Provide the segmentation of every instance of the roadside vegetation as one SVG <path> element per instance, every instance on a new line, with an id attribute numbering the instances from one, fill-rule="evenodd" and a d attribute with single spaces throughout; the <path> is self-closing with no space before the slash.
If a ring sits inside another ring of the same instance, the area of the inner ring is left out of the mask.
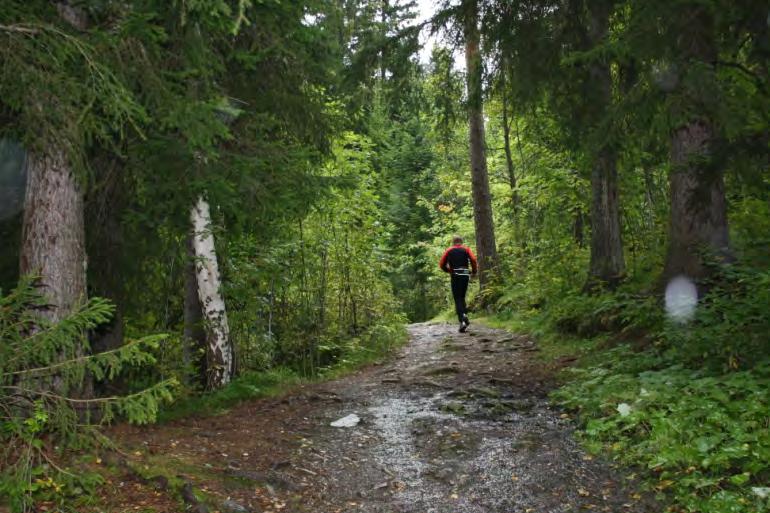
<path id="1" fill-rule="evenodd" d="M 745 512 L 765 511 L 770 508 L 769 467 L 770 445 L 770 403 L 767 392 L 770 382 L 770 361 L 767 354 L 768 315 L 768 274 L 757 270 L 722 267 L 723 276 L 702 301 L 694 318 L 685 324 L 666 317 L 661 297 L 632 295 L 621 290 L 587 299 L 580 296 L 555 298 L 551 308 L 497 314 L 484 322 L 514 331 L 529 333 L 540 341 L 542 363 L 562 369 L 556 376 L 558 386 L 551 399 L 575 415 L 581 442 L 590 453 L 619 462 L 629 475 L 640 477 L 663 502 L 672 502 L 672 511 Z"/>
<path id="2" fill-rule="evenodd" d="M 404 323 L 433 319 L 449 302 L 449 289 L 436 263 L 454 233 L 463 236 L 479 257 L 481 271 L 471 296 L 474 312 L 541 339 L 544 357 L 578 356 L 553 399 L 577 414 L 585 447 L 633 466 L 674 510 L 690 513 L 751 513 L 770 507 L 768 372 L 770 348 L 770 151 L 770 13 L 764 0 L 445 0 L 420 20 L 415 2 L 370 0 L 39 1 L 5 0 L 0 11 L 0 451 L 0 508 L 29 512 L 40 499 L 63 508 L 67 494 L 95 488 L 97 481 L 71 471 L 76 451 L 104 442 L 101 426 L 110 422 L 147 423 L 194 413 L 214 413 L 248 398 L 269 395 L 300 381 L 328 378 L 380 358 L 405 340 Z M 689 313 L 666 303 L 667 288 L 675 279 L 687 284 Z"/>

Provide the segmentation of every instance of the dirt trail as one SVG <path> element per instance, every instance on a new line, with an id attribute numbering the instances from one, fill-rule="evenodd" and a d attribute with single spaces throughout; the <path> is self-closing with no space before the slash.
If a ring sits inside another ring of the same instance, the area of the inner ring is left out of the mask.
<path id="1" fill-rule="evenodd" d="M 135 464 L 153 465 L 162 461 L 207 494 L 213 505 L 210 511 L 326 513 L 347 512 L 390 513 L 557 513 L 577 511 L 640 512 L 657 511 L 655 504 L 626 488 L 627 480 L 607 465 L 584 454 L 573 440 L 570 421 L 547 405 L 548 374 L 533 355 L 538 349 L 530 340 L 502 331 L 472 325 L 467 334 L 458 334 L 454 326 L 443 324 L 416 324 L 409 327 L 411 342 L 391 361 L 337 381 L 302 388 L 282 399 L 259 400 L 244 404 L 219 417 L 186 420 L 149 429 L 129 429 L 119 435 L 138 460 Z M 329 423 L 354 412 L 363 420 L 356 427 L 334 428 Z"/>

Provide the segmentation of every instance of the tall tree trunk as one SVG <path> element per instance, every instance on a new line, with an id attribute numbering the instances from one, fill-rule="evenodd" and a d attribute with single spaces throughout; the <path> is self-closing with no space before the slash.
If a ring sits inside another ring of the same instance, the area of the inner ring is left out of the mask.
<path id="1" fill-rule="evenodd" d="M 644 218 L 645 226 L 650 232 L 654 226 L 655 218 L 654 182 L 653 175 L 649 165 L 643 162 L 643 169 L 645 188 L 645 209 Z"/>
<path id="2" fill-rule="evenodd" d="M 380 35 L 381 39 L 380 43 L 384 48 L 384 42 L 387 37 L 387 13 L 389 5 L 388 0 L 381 0 L 380 5 L 380 21 L 381 25 L 380 30 Z M 386 75 L 385 54 L 385 50 L 381 49 L 378 54 L 379 64 L 379 72 L 381 85 L 385 83 Z"/>
<path id="3" fill-rule="evenodd" d="M 581 209 L 577 209 L 574 215 L 573 222 L 573 237 L 578 247 L 583 248 L 585 243 L 584 238 L 584 234 L 585 214 Z"/>
<path id="4" fill-rule="evenodd" d="M 37 287 L 49 304 L 38 312 L 49 321 L 57 322 L 73 311 L 86 297 L 86 266 L 84 204 L 83 193 L 65 152 L 58 147 L 48 146 L 44 151 L 32 152 L 28 155 L 27 176 L 20 256 L 20 273 L 36 275 L 39 279 Z M 70 5 L 71 0 L 62 0 L 54 2 L 60 18 L 77 30 L 86 30 L 88 21 L 86 13 L 79 7 Z"/>
<path id="5" fill-rule="evenodd" d="M 221 293 L 221 286 L 211 220 L 208 202 L 201 196 L 191 212 L 191 218 L 194 232 L 193 243 L 195 258 L 198 297 L 202 306 L 207 343 L 207 384 L 209 389 L 216 389 L 228 384 L 232 377 L 234 366 L 233 350 L 230 342 L 227 317 L 224 299 Z"/>
<path id="6" fill-rule="evenodd" d="M 56 148 L 44 153 L 30 153 L 28 161 L 20 256 L 20 274 L 37 276 L 35 287 L 46 300 L 46 305 L 35 312 L 50 323 L 57 323 L 78 308 L 86 299 L 86 262 L 83 197 L 80 186 L 64 153 Z M 59 376 L 54 376 L 50 383 L 41 382 L 30 385 L 37 388 L 53 388 L 57 393 L 86 397 L 92 396 L 93 386 L 90 376 L 81 384 L 67 383 Z M 58 356 L 64 360 L 83 355 L 84 348 L 80 345 L 73 348 L 72 353 L 63 353 Z M 83 411 L 84 418 L 88 416 L 88 411 Z"/>
<path id="7" fill-rule="evenodd" d="M 591 253 L 588 282 L 585 287 L 589 289 L 599 285 L 616 286 L 625 275 L 625 263 L 622 243 L 618 193 L 617 154 L 613 147 L 599 134 L 595 134 L 594 140 L 601 141 L 599 148 L 593 151 L 591 178 L 592 195 L 591 210 Z M 589 99 L 595 104 L 589 107 L 594 116 L 593 123 L 594 131 L 598 129 L 612 102 L 612 80 L 609 63 L 603 62 L 594 62 L 590 65 L 588 75 L 590 79 L 588 86 L 594 92 Z M 589 2 L 589 20 L 588 40 L 592 46 L 596 46 L 606 37 L 609 28 L 610 2 Z"/>
<path id="8" fill-rule="evenodd" d="M 204 386 L 207 382 L 206 355 L 205 349 L 207 345 L 206 333 L 203 327 L 203 316 L 202 308 L 198 294 L 198 287 L 195 260 L 194 234 L 190 233 L 187 238 L 186 251 L 186 259 L 184 273 L 185 291 L 183 311 L 184 320 L 183 337 L 183 360 L 186 368 L 194 371 L 190 377 L 194 379 Z"/>
<path id="9" fill-rule="evenodd" d="M 714 130 L 708 121 L 699 120 L 690 122 L 676 129 L 672 136 L 671 160 L 672 168 L 669 178 L 670 196 L 669 244 L 664 273 L 664 280 L 680 274 L 697 279 L 706 277 L 711 273 L 705 264 L 704 253 L 710 252 L 717 257 L 729 257 L 729 242 L 724 180 L 721 170 L 708 169 L 702 161 L 710 156 Z"/>
<path id="10" fill-rule="evenodd" d="M 709 253 L 721 258 L 729 258 L 728 222 L 723 170 L 710 164 L 710 160 L 715 131 L 709 112 L 702 112 L 704 103 L 698 90 L 688 89 L 682 96 L 690 112 L 698 112 L 672 131 L 671 148 L 669 243 L 664 272 L 664 280 L 680 274 L 696 279 L 706 278 L 711 272 L 706 263 Z M 697 63 L 704 68 L 712 67 L 717 54 L 713 32 L 713 20 L 706 7 L 694 4 L 682 7 L 677 21 L 688 29 L 679 31 L 678 43 L 681 57 L 685 63 Z"/>
<path id="11" fill-rule="evenodd" d="M 614 287 L 621 281 L 625 273 L 625 264 L 621 234 L 618 193 L 618 182 L 615 151 L 604 147 L 594 159 L 591 178 L 592 192 L 591 217 L 591 254 L 589 274 L 589 286 L 603 284 Z"/>
<path id="12" fill-rule="evenodd" d="M 483 115 L 482 80 L 482 62 L 480 52 L 480 37 L 478 25 L 478 0 L 464 0 L 463 5 L 468 107 L 470 156 L 476 242 L 480 269 L 479 274 L 480 289 L 484 289 L 495 270 L 497 259 L 492 209 L 485 149 L 485 135 Z"/>
<path id="13" fill-rule="evenodd" d="M 86 250 L 89 260 L 87 280 L 90 292 L 94 295 L 108 299 L 115 305 L 115 312 L 111 321 L 90 333 L 91 347 L 94 353 L 116 349 L 122 345 L 124 340 L 122 301 L 125 297 L 124 277 L 121 272 L 122 262 L 126 248 L 121 217 L 124 211 L 127 198 L 130 193 L 125 178 L 125 171 L 119 162 L 110 155 L 103 155 L 101 159 L 93 161 L 94 165 L 103 171 L 104 177 L 94 189 L 99 190 L 99 194 L 89 195 L 85 201 L 86 237 Z"/>
<path id="14" fill-rule="evenodd" d="M 39 314 L 50 322 L 57 322 L 77 308 L 86 298 L 86 264 L 83 201 L 81 188 L 63 152 L 55 149 L 45 153 L 30 153 L 28 161 L 20 259 L 20 274 L 36 275 L 38 279 L 36 286 L 48 302 L 46 307 L 39 310 Z"/>
<path id="15" fill-rule="evenodd" d="M 507 66 L 504 58 L 502 65 L 501 76 L 502 102 L 502 119 L 504 142 L 504 148 L 506 160 L 506 164 L 511 192 L 512 210 L 514 218 L 516 217 L 518 205 L 517 183 L 515 169 L 512 158 L 512 152 L 510 140 L 511 125 L 508 119 L 508 98 L 506 78 L 506 70 Z"/>
<path id="16" fill-rule="evenodd" d="M 87 300 L 84 207 L 83 192 L 66 153 L 60 146 L 49 143 L 41 149 L 29 153 L 27 163 L 27 178 L 22 225 L 22 238 L 19 256 L 19 269 L 21 275 L 34 275 L 37 279 L 34 286 L 46 301 L 46 305 L 35 312 L 50 323 L 58 323 Z M 82 383 L 68 383 L 59 375 L 54 376 L 51 383 L 38 383 L 33 386 L 44 387 L 51 386 L 57 393 L 84 398 L 93 396 L 93 379 L 87 372 Z M 87 17 L 82 9 L 70 6 L 68 2 L 55 2 L 60 18 L 78 30 L 85 30 L 87 26 Z M 71 354 L 60 354 L 59 358 L 64 360 L 83 355 L 86 349 L 83 344 L 77 344 Z M 91 412 L 87 406 L 78 413 L 88 421 Z"/>

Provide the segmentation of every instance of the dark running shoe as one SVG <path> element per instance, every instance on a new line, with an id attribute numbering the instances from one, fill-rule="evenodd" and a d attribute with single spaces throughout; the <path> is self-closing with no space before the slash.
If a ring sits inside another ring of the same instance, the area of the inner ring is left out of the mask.
<path id="1" fill-rule="evenodd" d="M 465 325 L 466 329 L 470 324 L 470 322 L 468 316 L 464 314 L 462 323 Z"/>
<path id="2" fill-rule="evenodd" d="M 460 323 L 460 326 L 458 331 L 461 333 L 463 333 L 465 332 L 467 328 L 467 324 L 465 322 L 461 322 L 463 323 Z"/>

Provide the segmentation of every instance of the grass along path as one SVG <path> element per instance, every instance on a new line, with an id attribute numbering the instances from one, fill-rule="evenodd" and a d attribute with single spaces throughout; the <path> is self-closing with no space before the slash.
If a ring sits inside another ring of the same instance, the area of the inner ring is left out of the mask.
<path id="1" fill-rule="evenodd" d="M 114 431 L 127 465 L 144 475 L 147 489 L 189 485 L 184 492 L 203 511 L 327 513 L 345 512 L 486 513 L 600 511 L 658 511 L 656 504 L 632 488 L 633 484 L 606 463 L 584 453 L 573 440 L 571 419 L 547 404 L 553 373 L 535 356 L 539 349 L 529 338 L 473 324 L 467 334 L 458 334 L 453 325 L 428 323 L 409 326 L 410 342 L 389 361 L 332 382 L 300 385 L 284 396 L 247 401 L 221 415 L 210 417 L 191 416 L 148 428 L 124 426 Z M 178 511 L 181 504 L 153 503 L 156 491 L 143 499 L 145 511 Z M 350 428 L 331 427 L 330 422 L 352 413 L 358 414 L 362 422 Z M 110 497 L 120 497 L 121 487 L 114 483 Z M 132 493 L 133 501 L 143 500 Z"/>

